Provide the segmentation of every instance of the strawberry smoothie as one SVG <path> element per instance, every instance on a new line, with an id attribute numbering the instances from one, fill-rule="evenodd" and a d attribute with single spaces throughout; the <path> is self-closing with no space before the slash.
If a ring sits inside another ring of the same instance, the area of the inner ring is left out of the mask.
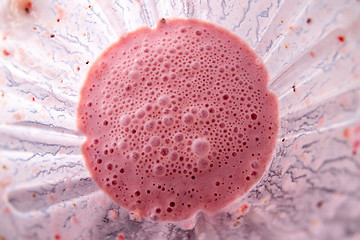
<path id="1" fill-rule="evenodd" d="M 268 74 L 262 62 L 251 48 L 235 35 L 226 30 L 211 24 L 196 20 L 168 20 L 162 19 L 155 29 L 142 28 L 123 37 L 104 52 L 93 65 L 82 88 L 77 118 L 78 127 L 86 137 L 82 150 L 86 165 L 96 183 L 113 201 L 129 211 L 137 211 L 141 216 L 151 220 L 175 222 L 190 218 L 199 210 L 211 213 L 217 212 L 236 199 L 242 196 L 259 180 L 269 164 L 276 143 L 278 128 L 278 109 L 276 96 L 268 90 Z"/>

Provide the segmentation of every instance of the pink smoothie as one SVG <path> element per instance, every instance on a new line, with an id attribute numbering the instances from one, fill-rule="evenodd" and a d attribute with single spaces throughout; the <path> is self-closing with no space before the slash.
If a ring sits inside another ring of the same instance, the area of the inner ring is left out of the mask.
<path id="1" fill-rule="evenodd" d="M 86 164 L 93 178 L 102 190 L 115 202 L 129 211 L 135 211 L 143 217 L 158 221 L 178 221 L 188 219 L 200 210 L 212 213 L 218 211 L 247 192 L 261 177 L 270 161 L 276 143 L 278 127 L 278 116 L 277 97 L 267 89 L 269 77 L 264 65 L 254 52 L 240 39 L 228 31 L 214 25 L 196 20 L 161 20 L 156 29 L 142 28 L 122 38 L 105 51 L 92 67 L 82 89 L 78 112 L 78 127 L 87 137 L 82 149 Z"/>

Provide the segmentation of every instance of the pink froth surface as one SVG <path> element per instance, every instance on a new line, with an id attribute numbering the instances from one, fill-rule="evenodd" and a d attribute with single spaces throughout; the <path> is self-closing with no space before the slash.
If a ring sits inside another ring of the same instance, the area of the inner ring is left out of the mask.
<path id="1" fill-rule="evenodd" d="M 230 32 L 214 25 L 196 20 L 161 20 L 155 29 L 142 28 L 123 37 L 104 52 L 93 65 L 81 92 L 81 97 L 78 109 L 78 127 L 88 138 L 81 148 L 87 164 L 93 178 L 102 190 L 114 201 L 126 209 L 138 212 L 142 217 L 159 221 L 178 221 L 190 218 L 198 211 L 216 212 L 244 194 L 260 179 L 270 161 L 276 142 L 278 127 L 278 109 L 276 96 L 268 90 L 268 74 L 263 64 L 249 46 Z"/>

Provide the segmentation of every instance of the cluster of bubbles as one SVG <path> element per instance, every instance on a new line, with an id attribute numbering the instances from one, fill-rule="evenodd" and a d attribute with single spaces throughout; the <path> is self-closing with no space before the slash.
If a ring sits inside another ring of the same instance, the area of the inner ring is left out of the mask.
<path id="1" fill-rule="evenodd" d="M 144 210 L 144 215 L 154 220 L 184 219 L 199 209 L 215 209 L 247 190 L 260 177 L 270 157 L 271 151 L 262 149 L 266 145 L 273 145 L 277 128 L 276 115 L 272 109 L 276 109 L 276 103 L 268 96 L 266 71 L 255 56 L 242 41 L 218 28 L 198 22 L 183 22 L 178 19 L 171 22 L 161 23 L 157 29 L 153 30 L 144 29 L 129 35 L 116 44 L 99 59 L 90 73 L 82 93 L 83 98 L 79 110 L 80 128 L 89 138 L 83 148 L 87 157 L 88 165 L 98 178 L 98 182 L 115 200 L 125 207 Z M 210 186 L 204 187 L 205 179 Z M 158 198 L 155 205 L 154 195 Z M 191 210 L 185 211 L 184 206 Z"/>

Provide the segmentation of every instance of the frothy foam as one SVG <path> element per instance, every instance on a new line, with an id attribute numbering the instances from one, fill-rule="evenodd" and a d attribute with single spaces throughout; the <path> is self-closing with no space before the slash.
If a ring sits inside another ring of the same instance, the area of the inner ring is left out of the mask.
<path id="1" fill-rule="evenodd" d="M 217 211 L 248 191 L 252 185 L 259 180 L 270 160 L 275 144 L 278 126 L 277 98 L 267 89 L 268 75 L 264 66 L 252 50 L 241 40 L 227 31 L 210 24 L 194 20 L 171 20 L 160 22 L 156 29 L 143 28 L 122 38 L 108 49 L 93 65 L 82 90 L 78 113 L 78 127 L 86 135 L 87 139 L 82 148 L 87 166 L 98 185 L 117 203 L 127 209 L 136 211 L 146 218 L 161 221 L 177 221 L 189 218 L 198 210 L 213 212 Z"/>

